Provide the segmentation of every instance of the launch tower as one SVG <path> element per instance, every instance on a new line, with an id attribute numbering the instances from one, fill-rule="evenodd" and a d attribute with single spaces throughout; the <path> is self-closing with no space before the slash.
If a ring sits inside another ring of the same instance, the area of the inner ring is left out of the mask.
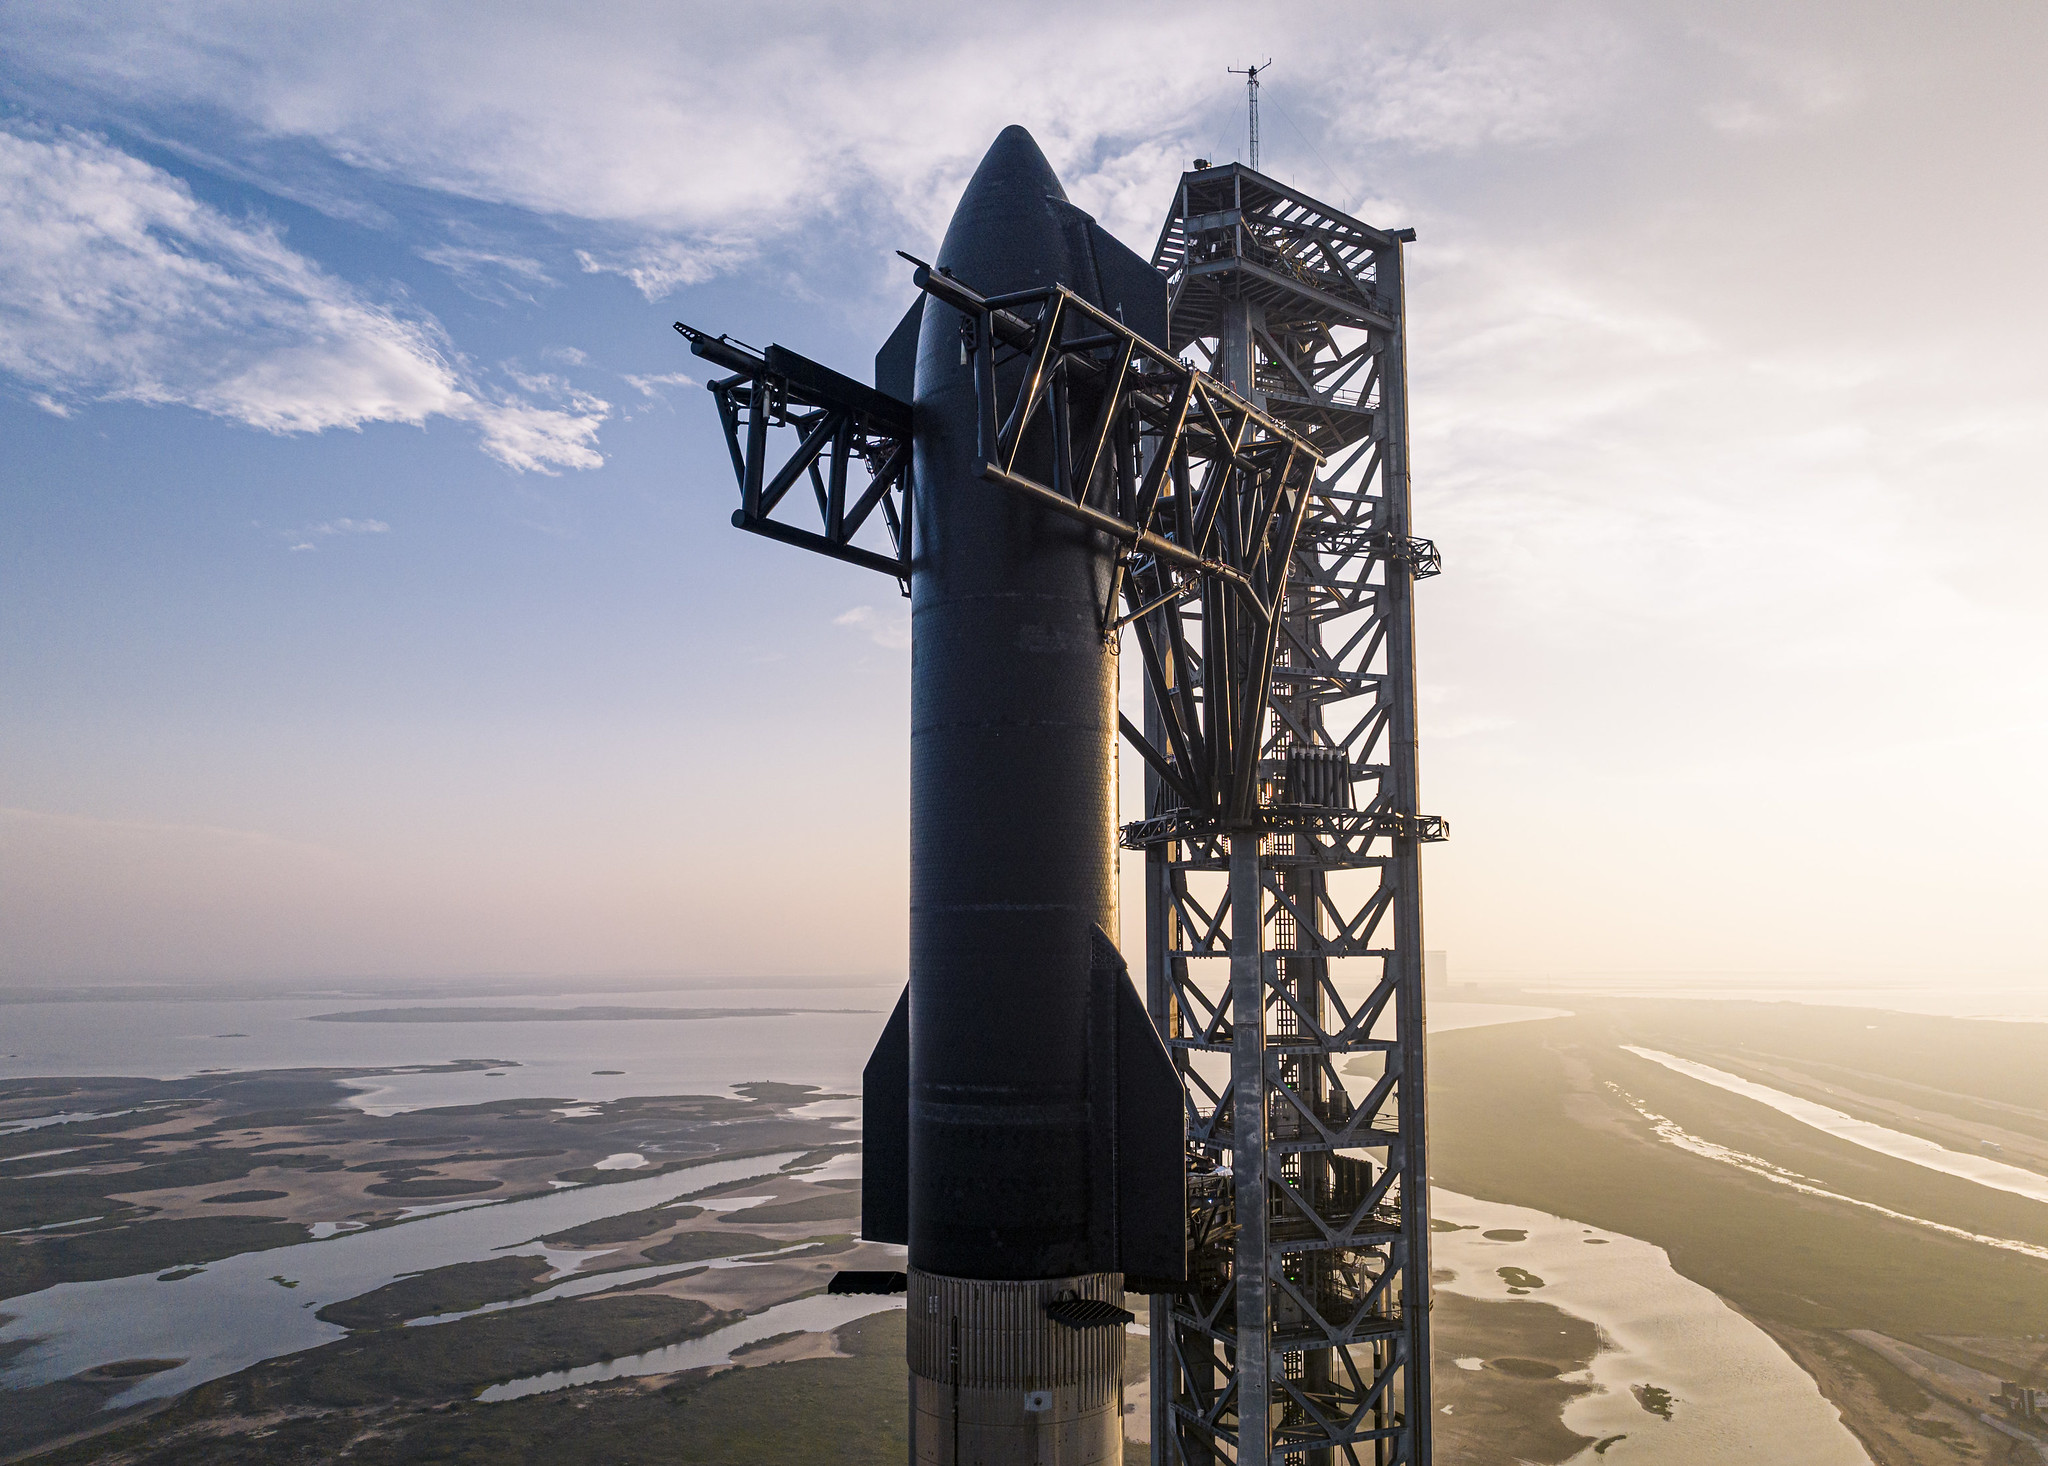
<path id="1" fill-rule="evenodd" d="M 1125 1298 L 1150 1294 L 1154 1459 L 1164 1466 L 1428 1466 L 1429 1440 L 1422 937 L 1417 851 L 1443 824 L 1418 813 L 1412 589 L 1437 558 L 1409 529 L 1401 246 L 1412 234 L 1377 230 L 1238 164 L 1185 173 L 1150 264 L 1072 206 L 1027 132 L 1009 128 L 983 158 L 933 264 L 912 260 L 918 299 L 877 356 L 873 388 L 775 345 L 761 351 L 680 325 L 695 353 L 732 373 L 712 382 L 741 496 L 735 526 L 894 576 L 913 600 L 911 974 L 865 1074 L 863 1235 L 909 1244 L 908 1275 L 841 1275 L 838 1291 L 907 1290 L 913 1460 L 931 1466 L 1106 1466 L 1121 1459 Z M 1117 952 L 1115 743 L 1118 733 L 1146 764 L 1146 808 L 1120 839 L 1146 856 L 1143 995 Z M 1118 712 L 1119 647 L 1135 650 L 1145 689 L 1143 728 Z"/>
<path id="2" fill-rule="evenodd" d="M 1435 547 L 1410 532 L 1402 246 L 1413 232 L 1378 230 L 1235 162 L 1184 173 L 1153 258 L 1170 283 L 1170 342 L 1325 456 L 1291 558 L 1257 765 L 1259 800 L 1236 821 L 1188 810 L 1160 772 L 1147 778 L 1147 818 L 1125 828 L 1125 845 L 1146 851 L 1147 1001 L 1184 1079 L 1190 1163 L 1191 1286 L 1150 1302 L 1154 1460 L 1164 1466 L 1238 1462 L 1421 1464 L 1430 1461 L 1429 1251 L 1419 844 L 1444 837 L 1444 821 L 1419 814 L 1412 586 L 1440 568 Z M 1163 745 L 1177 705 L 1204 698 L 1204 661 L 1167 656 L 1165 685 L 1148 688 L 1146 738 Z M 1183 607 L 1179 643 L 1200 647 L 1202 603 Z"/>

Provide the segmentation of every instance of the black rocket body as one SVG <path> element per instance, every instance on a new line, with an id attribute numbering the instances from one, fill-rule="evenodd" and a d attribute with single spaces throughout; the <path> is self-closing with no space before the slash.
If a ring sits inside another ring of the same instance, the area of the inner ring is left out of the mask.
<path id="1" fill-rule="evenodd" d="M 910 1246 L 920 1268 L 961 1277 L 1032 1278 L 1089 1272 L 1090 1166 L 1086 1020 L 1092 932 L 1117 930 L 1115 847 L 1116 657 L 1098 627 L 1109 579 L 1109 547 L 1096 532 L 1054 516 L 979 478 L 973 371 L 961 363 L 959 316 L 940 305 L 924 310 L 915 376 L 917 521 L 923 532 L 912 582 L 910 1024 Z M 1021 130 L 998 141 L 967 190 L 936 262 L 985 295 L 1075 279 L 1057 180 Z M 1048 481 L 1049 461 L 1022 470 Z"/>
<path id="2" fill-rule="evenodd" d="M 908 1242 L 912 1269 L 956 1279 L 1039 1280 L 1130 1271 L 1178 1278 L 1184 1266 L 1180 1084 L 1117 953 L 1117 653 L 1103 626 L 1114 548 L 1105 537 L 982 478 L 972 334 L 962 314 L 927 297 L 877 357 L 878 387 L 913 401 L 914 475 L 910 984 L 867 1070 L 864 1231 L 869 1238 Z M 967 186 L 935 265 L 984 297 L 1062 284 L 1158 344 L 1167 340 L 1164 279 L 1070 202 L 1030 134 L 1014 126 L 999 136 Z M 1014 470 L 1042 482 L 1053 481 L 1051 433 L 1023 440 Z M 1026 363 L 996 359 L 997 400 L 1010 401 Z"/>

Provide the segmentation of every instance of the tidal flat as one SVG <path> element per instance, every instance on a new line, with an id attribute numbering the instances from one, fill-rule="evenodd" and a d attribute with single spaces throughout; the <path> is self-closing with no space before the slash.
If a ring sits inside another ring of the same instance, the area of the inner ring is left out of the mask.
<path id="1" fill-rule="evenodd" d="M 900 1461 L 905 1406 L 898 1305 L 822 1296 L 838 1267 L 901 1267 L 901 1251 L 858 1243 L 858 1100 L 794 1083 L 621 1095 L 613 1073 L 533 1099 L 538 1073 L 497 1059 L 418 1073 L 271 1070 L 153 1080 L 30 1080 L 0 1092 L 0 1195 L 51 1218 L 0 1242 L 38 1260 L 21 1278 L 64 1277 L 0 1301 L 0 1377 L 12 1450 L 67 1464 L 312 1460 L 526 1462 Z M 1439 1220 L 1437 1311 L 1440 1466 L 1681 1461 L 1706 1466 L 1757 1458 L 1744 1428 L 1752 1390 L 1685 1332 L 1687 1309 L 1719 1313 L 1760 1359 L 1769 1389 L 1804 1395 L 1804 1431 L 1839 1414 L 1873 1458 L 1900 1466 L 2005 1459 L 2015 1444 L 1942 1389 L 1990 1373 L 2037 1380 L 2048 1349 L 2048 1264 L 1968 1240 L 1974 1234 L 2048 1243 L 2040 1204 L 1878 1155 L 1622 1049 L 1648 1046 L 1944 1143 L 2004 1135 L 2006 1160 L 2027 1165 L 2025 1139 L 2048 1148 L 2048 1029 L 1781 1005 L 1643 1004 L 1577 998 L 1574 1014 L 1506 993 L 1498 1027 L 1438 1026 L 1430 1049 Z M 517 1085 L 465 1103 L 370 1114 L 360 1092 L 389 1083 L 420 1093 Z M 1810 1181 L 1807 1192 L 1673 1143 L 1669 1126 Z M 697 1044 L 817 1017 L 658 1024 Z M 1863 1341 L 1878 1337 L 1958 1363 L 1921 1380 Z M 1146 1435 L 1142 1333 L 1132 1331 L 1127 1433 Z M 516 1024 L 519 1033 L 607 1035 L 605 1021 Z M 375 1035 L 442 1028 L 432 1024 L 303 1025 Z M 90 1338 L 62 1322 L 98 1313 L 120 1321 Z M 1825 1462 L 1849 1439 L 1819 1430 Z"/>
<path id="2" fill-rule="evenodd" d="M 1434 1177 L 1438 1184 L 1483 1200 L 1530 1208 L 1662 1248 L 1676 1272 L 1740 1309 L 1801 1365 L 1872 1457 L 1902 1466 L 1946 1466 L 1959 1458 L 2003 1460 L 2016 1442 L 1981 1419 L 1988 1402 L 1939 1398 L 1854 1339 L 1866 1329 L 1989 1371 L 2048 1330 L 2048 1262 L 1973 1238 L 2048 1244 L 2048 1206 L 1874 1152 L 1626 1051 L 1629 1043 L 1712 1065 L 1886 1124 L 1898 1117 L 1862 1109 L 1857 1093 L 1940 1114 L 1945 1133 L 1958 1136 L 1987 1115 L 2012 1132 L 2048 1137 L 2048 1026 L 1780 1004 L 1575 999 L 1575 1016 L 1440 1035 L 1430 1041 Z M 1633 1439 L 1611 1445 L 1603 1460 L 1624 1460 Z M 1708 1144 L 1691 1150 L 1673 1140 L 1674 1128 Z M 2027 1379 L 2048 1384 L 2037 1362 Z"/>
<path id="3" fill-rule="evenodd" d="M 1437 1353 L 1456 1367 L 1438 1369 L 1438 1393 L 1461 1465 L 1573 1460 L 1596 1448 L 1602 1461 L 1712 1465 L 1778 1458 L 1808 1466 L 1870 1466 L 1870 1458 L 1811 1379 L 1769 1336 L 1707 1289 L 1677 1274 L 1662 1250 L 1637 1239 L 1523 1207 L 1486 1202 L 1438 1189 L 1432 1195 Z M 1546 1364 L 1557 1391 L 1543 1417 L 1550 1438 L 1517 1438 L 1510 1424 L 1532 1418 L 1534 1399 L 1484 1428 L 1455 1418 L 1487 1407 L 1489 1396 L 1534 1379 Z M 1512 1329 L 1526 1342 L 1519 1354 L 1494 1341 Z M 1583 1334 L 1598 1341 L 1583 1351 L 1570 1342 Z M 1474 1309 L 1486 1310 L 1481 1328 L 1468 1323 Z"/>
<path id="4" fill-rule="evenodd" d="M 859 1144 L 832 1094 L 809 1087 L 761 1082 L 722 1096 L 665 1095 L 584 1103 L 522 1098 L 380 1116 L 347 1105 L 346 1075 L 266 1072 L 180 1081 L 36 1080 L 0 1085 L 0 1115 L 18 1124 L 48 1115 L 73 1117 L 0 1137 L 17 1174 L 0 1171 L 0 1195 L 24 1227 L 0 1240 L 0 1276 L 12 1294 L 0 1319 L 0 1388 L 8 1391 L 0 1454 L 102 1426 L 276 1357 L 309 1358 L 334 1344 L 390 1333 L 373 1354 L 500 1310 L 559 1320 L 570 1303 L 609 1303 L 544 1329 L 539 1350 L 497 1350 L 493 1334 L 468 1353 L 481 1385 L 677 1341 L 691 1331 L 629 1337 L 597 1322 L 617 1311 L 618 1290 L 644 1286 L 635 1306 L 716 1323 L 822 1287 L 839 1254 L 852 1250 L 857 1196 L 841 1182 Z M 717 1300 L 692 1296 L 688 1278 L 732 1270 L 753 1275 L 743 1286 L 705 1277 Z M 50 1149 L 66 1151 L 61 1176 L 44 1175 Z M 736 1254 L 770 1254 L 762 1267 L 739 1267 Z M 749 1210 L 746 1227 L 725 1219 Z"/>

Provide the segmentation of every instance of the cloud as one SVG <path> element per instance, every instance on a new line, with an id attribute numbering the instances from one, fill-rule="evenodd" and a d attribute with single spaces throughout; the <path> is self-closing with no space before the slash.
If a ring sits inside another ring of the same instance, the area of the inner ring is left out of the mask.
<path id="1" fill-rule="evenodd" d="M 444 245 L 416 251 L 422 259 L 447 271 L 464 292 L 492 304 L 506 304 L 513 300 L 535 303 L 537 298 L 526 286 L 545 287 L 556 283 L 539 262 L 527 257 L 452 245 Z"/>
<path id="2" fill-rule="evenodd" d="M 390 532 L 391 526 L 386 522 L 375 519 L 338 518 L 316 525 L 304 530 L 288 532 L 286 536 L 294 542 L 288 547 L 294 552 L 311 551 L 317 548 L 311 537 L 326 537 L 346 535 L 384 534 Z"/>
<path id="3" fill-rule="evenodd" d="M 290 248 L 275 227 L 259 219 L 234 219 L 196 199 L 182 181 L 84 132 L 41 135 L 0 131 L 0 314 L 0 369 L 26 385 L 32 400 L 62 414 L 89 400 L 183 405 L 271 433 L 298 433 L 442 417 L 472 425 L 485 452 L 513 469 L 546 473 L 601 465 L 594 440 L 607 408 L 599 399 L 571 395 L 565 408 L 543 407 L 473 380 L 430 317 L 411 318 L 374 303 Z"/>
<path id="4" fill-rule="evenodd" d="M 871 605 L 861 605 L 850 609 L 834 618 L 834 624 L 858 630 L 879 646 L 892 650 L 907 650 L 911 644 L 911 623 L 908 608 L 898 608 L 884 614 Z"/>
<path id="5" fill-rule="evenodd" d="M 1516 146 L 1561 141 L 1589 129 L 1626 92 L 1615 80 L 1623 74 L 1630 47 L 1613 27 L 1585 20 L 1548 29 L 1509 25 L 1475 34 L 1439 33 L 1375 49 L 1345 87 L 1331 90 L 1336 134 L 1356 141 L 1393 142 L 1425 151 L 1469 151 L 1488 145 Z"/>
<path id="6" fill-rule="evenodd" d="M 584 272 L 618 274 L 651 300 L 705 281 L 825 218 L 902 244 L 937 235 L 982 147 L 1007 123 L 1031 126 L 1078 202 L 1141 246 L 1156 232 L 1161 188 L 1197 150 L 1230 158 L 1243 134 L 1242 94 L 1224 73 L 1269 36 L 1269 17 L 1219 0 L 1194 0 L 1164 26 L 1152 8 L 1060 0 L 1027 10 L 879 2 L 850 12 L 811 7 L 766 27 L 748 7 L 627 0 L 603 8 L 545 3 L 515 7 L 482 28 L 455 14 L 257 6 L 226 0 L 175 9 L 110 0 L 90 8 L 25 0 L 0 17 L 0 39 L 15 66 L 99 96 L 120 114 L 203 109 L 223 118 L 244 152 L 307 143 L 362 176 L 602 227 L 574 255 Z M 1325 0 L 1287 7 L 1292 23 L 1319 44 L 1283 58 L 1275 80 L 1303 114 L 1333 119 L 1337 138 L 1421 153 L 1551 141 L 1581 131 L 1637 89 L 1622 21 L 1576 6 L 1535 19 L 1463 5 L 1424 21 L 1387 8 L 1360 27 L 1355 5 Z M 517 290 L 529 288 L 480 250 L 442 262 Z M 990 55 L 1030 86 L 990 82 Z"/>
<path id="7" fill-rule="evenodd" d="M 667 401 L 666 395 L 659 389 L 666 386 L 681 387 L 693 387 L 699 384 L 696 379 L 685 373 L 677 372 L 653 375 L 622 374 L 622 379 L 649 399 Z"/>
<path id="8" fill-rule="evenodd" d="M 752 252 L 745 242 L 729 240 L 722 242 L 678 241 L 658 243 L 601 255 L 580 249 L 574 253 L 586 274 L 608 273 L 624 276 L 650 301 L 661 299 L 680 287 L 704 283 L 744 259 Z"/>

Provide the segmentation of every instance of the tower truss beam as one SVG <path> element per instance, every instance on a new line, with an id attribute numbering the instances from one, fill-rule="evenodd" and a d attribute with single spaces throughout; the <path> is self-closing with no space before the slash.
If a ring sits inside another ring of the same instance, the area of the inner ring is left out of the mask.
<path id="1" fill-rule="evenodd" d="M 1183 1078 L 1190 1169 L 1190 1284 L 1151 1303 L 1155 1466 L 1426 1466 L 1430 1462 L 1428 1220 L 1419 846 L 1447 835 L 1443 819 L 1420 812 L 1416 757 L 1412 585 L 1442 569 L 1439 553 L 1409 528 L 1402 246 L 1413 233 L 1378 230 L 1235 163 L 1184 175 L 1153 261 L 1170 283 L 1172 349 L 1207 361 L 1233 392 L 1313 445 L 1331 466 L 1316 480 L 1290 552 L 1253 760 L 1254 797 L 1224 812 L 1191 806 L 1166 769 L 1148 779 L 1148 810 L 1122 837 L 1147 857 L 1148 1000 Z M 1201 655 L 1211 603 L 1176 605 L 1168 655 L 1148 685 L 1145 735 L 1164 738 L 1177 709 L 1223 695 Z"/>

